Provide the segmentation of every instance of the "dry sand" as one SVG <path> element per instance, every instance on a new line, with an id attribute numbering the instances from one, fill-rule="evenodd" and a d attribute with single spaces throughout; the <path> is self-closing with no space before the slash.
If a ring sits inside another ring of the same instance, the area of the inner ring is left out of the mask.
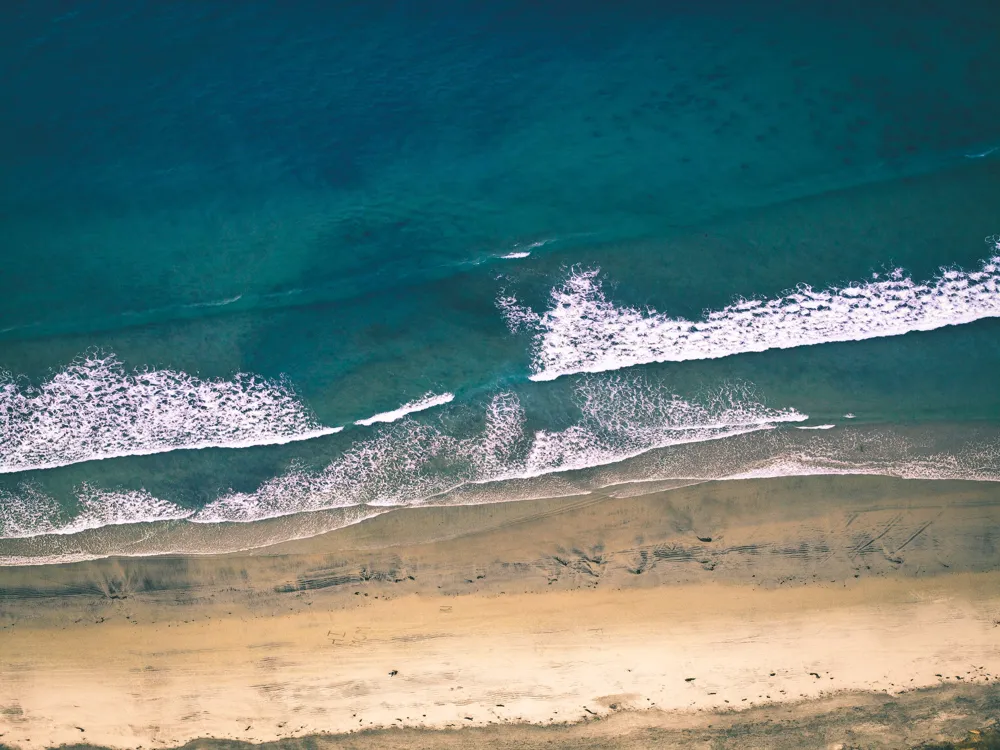
<path id="1" fill-rule="evenodd" d="M 171 746 L 207 736 L 256 742 L 382 727 L 433 727 L 452 731 L 357 735 L 349 747 L 455 747 L 468 743 L 525 747 L 591 741 L 594 747 L 641 747 L 651 731 L 675 732 L 671 744 L 696 747 L 714 733 L 768 721 L 831 717 L 796 747 L 826 747 L 868 735 L 885 745 L 965 732 L 998 707 L 993 685 L 1000 675 L 999 490 L 991 484 L 818 477 L 806 479 L 713 483 L 640 498 L 591 497 L 485 506 L 400 511 L 319 537 L 251 553 L 206 557 L 132 559 L 0 570 L 0 742 L 28 749 L 80 742 L 115 747 Z M 895 712 L 891 722 L 883 714 L 890 695 Z"/>

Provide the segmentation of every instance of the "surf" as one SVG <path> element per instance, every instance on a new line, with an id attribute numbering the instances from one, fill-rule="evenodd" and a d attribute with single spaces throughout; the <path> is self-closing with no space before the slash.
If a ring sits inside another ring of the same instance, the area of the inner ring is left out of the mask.
<path id="1" fill-rule="evenodd" d="M 344 428 L 321 425 L 288 383 L 239 372 L 233 378 L 206 380 L 177 370 L 148 368 L 130 371 L 112 354 L 90 351 L 37 387 L 8 374 L 0 377 L 0 474 L 54 468 L 81 462 L 166 452 L 179 449 L 238 448 L 295 442 L 333 434 Z"/>
<path id="2" fill-rule="evenodd" d="M 426 410 L 449 403 L 455 398 L 453 393 L 436 394 L 428 393 L 419 399 L 404 404 L 394 410 L 387 412 L 376 414 L 370 417 L 358 420 L 353 424 L 361 426 L 371 426 L 377 423 L 390 423 L 398 420 L 410 414 Z"/>
<path id="3" fill-rule="evenodd" d="M 902 335 L 1000 316 L 1000 237 L 989 237 L 992 256 L 973 272 L 943 268 L 935 278 L 919 283 L 897 268 L 885 278 L 816 290 L 806 284 L 775 298 L 740 299 L 721 309 L 706 312 L 701 319 L 693 321 L 648 309 L 615 305 L 604 292 L 599 269 L 574 270 L 563 284 L 551 290 L 548 310 L 540 314 L 519 304 L 513 295 L 501 295 L 496 302 L 512 331 L 526 329 L 534 331 L 530 380 L 547 381 L 569 374 L 610 371 L 655 362 L 675 362 L 723 358 L 737 354 Z"/>

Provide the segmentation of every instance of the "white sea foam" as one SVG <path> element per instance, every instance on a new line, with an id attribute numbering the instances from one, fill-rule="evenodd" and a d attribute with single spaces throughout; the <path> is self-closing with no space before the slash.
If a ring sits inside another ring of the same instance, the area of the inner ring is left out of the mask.
<path id="1" fill-rule="evenodd" d="M 464 485 L 532 478 L 613 463 L 664 446 L 711 440 L 771 428 L 778 423 L 802 421 L 808 417 L 789 409 L 770 409 L 757 402 L 751 390 L 742 386 L 727 387 L 691 400 L 680 398 L 658 384 L 625 374 L 582 379 L 575 392 L 581 418 L 563 430 L 526 430 L 526 415 L 516 396 L 501 393 L 489 402 L 479 430 L 460 438 L 450 435 L 433 422 L 423 423 L 406 417 L 414 408 L 384 420 L 375 434 L 361 439 L 319 472 L 296 466 L 249 492 L 227 492 L 194 514 L 146 496 L 123 495 L 120 499 L 109 495 L 103 516 L 118 524 L 183 517 L 194 523 L 247 522 L 330 509 L 397 507 L 422 503 Z M 55 511 L 28 491 L 17 507 L 12 504 L 11 519 L 23 519 L 17 535 L 67 533 L 58 530 L 91 528 L 102 515 L 88 510 L 87 492 L 79 490 L 81 514 L 71 521 L 48 522 Z M 443 404 L 452 394 L 433 397 Z M 31 508 L 42 508 L 41 515 L 26 512 Z M 429 408 L 430 397 L 419 402 Z"/>
<path id="2" fill-rule="evenodd" d="M 83 484 L 75 490 L 76 509 L 73 513 L 61 509 L 56 500 L 31 485 L 22 485 L 16 493 L 0 490 L 0 539 L 25 538 L 46 535 L 67 535 L 107 526 L 183 519 L 191 516 L 193 511 L 155 497 L 143 490 L 133 491 L 98 490 Z"/>
<path id="3" fill-rule="evenodd" d="M 860 283 L 841 288 L 815 290 L 805 285 L 779 298 L 740 300 L 693 322 L 654 311 L 618 306 L 606 298 L 596 270 L 575 271 L 561 287 L 552 290 L 549 309 L 541 315 L 521 305 L 511 296 L 501 296 L 497 302 L 511 330 L 536 329 L 532 379 L 541 382 L 572 373 L 609 371 L 646 363 L 720 358 L 740 353 L 900 335 L 1000 316 L 1000 256 L 995 256 L 973 272 L 943 269 L 937 277 L 921 284 L 897 269 L 887 280 Z M 992 250 L 1000 250 L 1000 237 L 987 238 Z"/>
<path id="4" fill-rule="evenodd" d="M 211 447 L 242 447 L 286 443 L 332 434 L 343 428 L 321 426 L 287 383 L 241 373 L 230 380 L 203 380 L 183 372 L 168 370 L 128 370 L 112 355 L 92 353 L 82 357 L 38 387 L 0 374 L 0 473 L 44 469 L 97 459 Z"/>
<path id="5" fill-rule="evenodd" d="M 452 488 L 439 481 L 444 490 L 427 496 L 419 493 L 436 485 L 411 485 L 417 494 L 396 493 L 395 506 L 484 504 L 538 498 L 585 496 L 606 487 L 602 494 L 624 498 L 715 480 L 737 480 L 817 475 L 867 475 L 931 480 L 954 479 L 1000 482 L 1000 431 L 996 426 L 936 425 L 928 428 L 849 426 L 837 431 L 804 432 L 776 429 L 673 445 L 623 461 L 582 471 L 563 471 L 534 478 L 499 480 L 492 483 L 467 482 Z M 92 528 L 80 535 L 54 533 L 40 538 L 38 528 L 19 533 L 16 526 L 5 526 L 17 501 L 37 507 L 37 498 L 0 495 L 0 536 L 33 536 L 29 539 L 6 539 L 0 546 L 0 565 L 24 565 L 65 562 L 117 555 L 194 554 L 249 549 L 319 534 L 392 510 L 392 505 L 363 504 L 312 513 L 281 506 L 269 509 L 284 518 L 259 524 L 218 526 L 211 520 L 233 520 L 228 511 L 244 511 L 246 520 L 255 520 L 248 507 L 235 503 L 216 519 L 199 518 L 206 523 L 133 524 L 106 534 Z M 524 454 L 518 444 L 524 435 L 519 406 L 508 397 L 500 397 L 490 408 L 498 421 L 475 441 L 440 442 L 438 458 L 477 444 L 484 474 Z M 398 476 L 386 466 L 380 469 L 378 452 L 386 449 L 397 470 L 418 455 L 389 440 L 376 446 L 365 440 L 341 469 L 366 465 L 370 473 L 365 476 L 397 486 Z M 405 426 L 417 424 L 405 419 L 384 428 L 398 436 L 411 436 Z M 317 488 L 316 476 L 302 472 L 300 489 Z M 439 439 L 425 427 L 421 428 L 424 438 Z M 119 523 L 130 523 L 128 514 L 116 514 Z M 414 467 L 418 473 L 426 470 L 421 458 Z M 147 495 L 145 508 L 155 507 Z M 375 494 L 377 481 L 367 491 Z M 135 514 L 151 520 L 153 514 Z M 327 496 L 317 506 L 331 502 Z M 51 526 L 66 528 L 62 521 Z"/>
<path id="6" fill-rule="evenodd" d="M 922 454 L 905 440 L 894 440 L 892 450 L 861 458 L 847 454 L 838 444 L 814 445 L 773 456 L 750 468 L 720 476 L 720 479 L 750 479 L 826 475 L 867 475 L 910 479 L 933 480 L 1000 481 L 1000 451 L 995 447 L 967 448 L 959 453 L 939 452 Z"/>
<path id="7" fill-rule="evenodd" d="M 513 333 L 540 327 L 541 317 L 527 306 L 520 305 L 514 295 L 507 295 L 503 289 L 496 301 L 496 305 L 502 312 L 508 329 Z"/>
<path id="8" fill-rule="evenodd" d="M 318 472 L 299 466 L 247 493 L 228 492 L 195 514 L 143 492 L 103 491 L 80 486 L 70 512 L 60 511 L 55 501 L 23 482 L 17 493 L 0 493 L 0 538 L 39 537 L 58 540 L 82 530 L 93 536 L 101 526 L 181 519 L 193 522 L 190 552 L 230 543 L 253 547 L 263 537 L 255 532 L 216 527 L 221 522 L 253 522 L 286 517 L 265 535 L 270 543 L 326 530 L 330 524 L 308 521 L 333 512 L 357 520 L 394 508 L 433 504 L 463 504 L 582 494 L 612 485 L 629 485 L 622 492 L 635 495 L 667 486 L 680 486 L 700 481 L 831 474 L 866 474 L 904 478 L 1000 481 L 1000 432 L 991 427 L 914 429 L 845 426 L 841 429 L 803 432 L 778 428 L 807 418 L 795 411 L 771 409 L 760 404 L 748 388 L 733 387 L 685 400 L 631 372 L 582 378 L 577 393 L 580 418 L 563 430 L 529 430 L 524 408 L 513 395 L 499 395 L 490 402 L 480 428 L 460 438 L 445 433 L 441 425 L 454 424 L 458 414 L 424 422 L 406 418 L 381 426 Z M 168 547 L 186 523 L 87 537 L 87 550 L 99 550 L 99 556 Z M 70 541 L 34 544 L 0 545 L 0 563 L 48 551 L 52 562 L 79 551 Z"/>
<path id="9" fill-rule="evenodd" d="M 312 537 L 361 522 L 386 512 L 379 509 L 349 508 L 288 516 L 271 522 L 249 525 L 230 525 L 192 524 L 180 522 L 162 523 L 132 523 L 112 529 L 91 529 L 79 534 L 54 534 L 16 539 L 7 539 L 0 542 L 0 565 L 30 565 L 68 563 L 117 556 L 186 555 L 221 554 L 257 549 L 292 540 Z"/>
<path id="10" fill-rule="evenodd" d="M 421 398 L 403 405 L 394 410 L 378 414 L 355 422 L 355 424 L 363 426 L 370 426 L 377 423 L 389 423 L 399 420 L 409 414 L 425 410 L 451 402 L 454 398 L 454 394 L 450 393 L 439 394 L 427 393 Z"/>
<path id="11" fill-rule="evenodd" d="M 910 427 L 875 425 L 846 426 L 837 430 L 804 433 L 792 430 L 775 430 L 765 435 L 702 446 L 684 456 L 678 454 L 664 458 L 646 474 L 649 478 L 682 477 L 709 479 L 742 479 L 818 475 L 866 475 L 929 480 L 962 480 L 1000 482 L 1000 432 L 995 425 L 939 425 Z"/>
<path id="12" fill-rule="evenodd" d="M 526 432 L 524 410 L 515 396 L 501 393 L 490 402 L 481 432 L 465 438 L 452 437 L 437 427 L 405 418 L 388 425 L 375 436 L 360 441 L 319 473 L 298 468 L 269 481 L 252 493 L 227 493 L 191 517 L 192 522 L 253 521 L 289 514 L 337 507 L 368 506 L 404 506 L 422 502 L 466 484 L 530 478 L 617 462 L 659 447 L 714 439 L 770 428 L 779 423 L 808 419 L 795 411 L 768 409 L 754 400 L 752 392 L 743 386 L 726 388 L 693 401 L 684 400 L 638 377 L 615 376 L 583 381 L 576 390 L 581 420 L 564 430 Z"/>
<path id="13" fill-rule="evenodd" d="M 549 238 L 526 243 L 516 243 L 510 252 L 499 256 L 502 259 L 522 259 L 530 256 L 532 250 L 546 245 L 557 240 L 554 238 Z"/>
<path id="14" fill-rule="evenodd" d="M 824 425 L 806 426 L 797 426 L 796 429 L 803 430 L 827 430 L 832 429 L 837 425 L 831 424 L 822 424 Z"/>
<path id="15" fill-rule="evenodd" d="M 527 432 L 524 410 L 513 395 L 497 396 L 490 405 L 483 432 L 465 439 L 454 438 L 429 425 L 402 419 L 377 437 L 362 441 L 318 474 L 297 470 L 266 483 L 254 493 L 226 495 L 191 518 L 194 522 L 253 521 L 326 508 L 386 508 L 433 504 L 462 504 L 585 493 L 614 484 L 669 482 L 679 486 L 700 481 L 839 474 L 910 478 L 1000 481 L 1000 443 L 993 436 L 979 443 L 966 441 L 944 449 L 954 438 L 934 430 L 923 436 L 930 445 L 883 428 L 805 432 L 775 428 L 807 418 L 791 410 L 771 410 L 752 400 L 752 392 L 738 388 L 722 389 L 716 396 L 690 401 L 659 393 L 642 380 L 622 379 L 617 384 L 594 380 L 580 388 L 582 419 L 564 430 Z M 593 401 L 603 391 L 613 394 L 607 401 Z"/>
<path id="16" fill-rule="evenodd" d="M 615 463 L 662 447 L 717 439 L 772 428 L 778 423 L 803 421 L 809 418 L 793 409 L 772 410 L 757 402 L 752 390 L 745 386 L 728 386 L 694 401 L 686 400 L 639 376 L 616 375 L 609 377 L 585 379 L 577 388 L 582 418 L 578 423 L 562 431 L 535 431 L 526 459 L 497 478 L 529 478 L 551 473 L 595 467 Z"/>
<path id="17" fill-rule="evenodd" d="M 299 467 L 266 482 L 253 493 L 227 493 L 198 512 L 191 520 L 198 523 L 213 523 L 223 521 L 247 522 L 318 510 L 359 506 L 390 507 L 412 504 L 488 473 L 498 473 L 515 458 L 513 454 L 522 435 L 523 412 L 516 399 L 503 395 L 493 399 L 488 408 L 483 431 L 472 438 L 460 439 L 446 434 L 436 426 L 404 418 L 381 427 L 379 432 L 358 442 L 318 473 Z"/>

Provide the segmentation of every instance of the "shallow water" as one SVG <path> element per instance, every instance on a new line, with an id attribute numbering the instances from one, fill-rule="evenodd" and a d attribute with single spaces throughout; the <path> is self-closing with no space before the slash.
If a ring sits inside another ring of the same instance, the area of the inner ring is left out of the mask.
<path id="1" fill-rule="evenodd" d="M 644 481 L 830 471 L 994 480 L 1000 478 L 999 322 L 1000 114 L 995 44 L 1000 16 L 993 3 L 865 4 L 707 3 L 462 4 L 268 7 L 260 4 L 162 7 L 111 2 L 77 7 L 44 3 L 1 12 L 0 253 L 0 538 L 109 530 L 102 551 L 136 522 L 221 524 L 302 513 L 332 513 L 346 523 L 399 504 L 516 499 L 526 492 L 569 492 L 611 481 Z M 664 450 L 686 456 L 650 467 Z"/>

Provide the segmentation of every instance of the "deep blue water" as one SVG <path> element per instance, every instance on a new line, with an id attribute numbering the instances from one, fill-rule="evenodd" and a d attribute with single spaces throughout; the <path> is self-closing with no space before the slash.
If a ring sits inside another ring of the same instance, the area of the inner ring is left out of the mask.
<path id="1" fill-rule="evenodd" d="M 1000 111 L 999 10 L 994 2 L 712 2 L 696 3 L 34 3 L 0 8 L 0 371 L 0 559 L 227 548 L 328 528 L 395 505 L 503 500 L 625 481 L 838 471 L 1000 480 L 1000 260 Z M 352 424 L 427 398 L 433 406 L 392 421 Z M 259 533 L 217 523 L 276 518 Z"/>

